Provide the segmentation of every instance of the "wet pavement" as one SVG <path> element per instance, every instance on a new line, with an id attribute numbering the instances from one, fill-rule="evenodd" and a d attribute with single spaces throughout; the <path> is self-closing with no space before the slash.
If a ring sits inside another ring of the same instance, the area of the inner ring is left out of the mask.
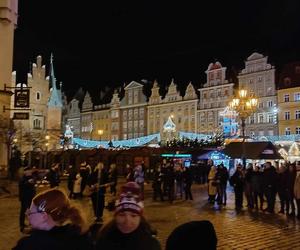
<path id="1" fill-rule="evenodd" d="M 160 202 L 152 202 L 152 195 L 151 184 L 145 185 L 145 216 L 158 233 L 157 237 L 161 243 L 163 250 L 167 237 L 175 227 L 185 222 L 195 220 L 210 220 L 213 224 L 217 233 L 218 241 L 218 249 L 300 249 L 300 222 L 294 218 L 289 218 L 283 215 L 277 213 L 273 214 L 267 214 L 260 211 L 250 210 L 245 209 L 238 214 L 234 208 L 234 195 L 230 186 L 227 191 L 228 195 L 228 201 L 226 207 L 208 204 L 207 199 L 207 186 L 198 184 L 192 185 L 192 192 L 194 197 L 194 201 L 188 201 L 177 199 L 171 205 L 168 201 Z M 5 185 L 12 194 L 8 194 L 0 189 L 0 250 L 8 250 L 12 248 L 23 234 L 19 232 L 18 222 L 19 206 L 17 195 L 17 187 L 16 183 L 9 183 L 1 179 L 1 186 Z M 92 209 L 90 200 L 87 196 L 80 200 L 75 200 L 77 204 L 83 207 L 91 224 L 93 222 Z M 105 208 L 104 217 L 104 222 L 107 222 L 113 214 Z M 201 237 L 199 234 L 199 246 L 201 246 Z M 62 183 L 63 189 L 66 183 Z M 277 206 L 276 212 L 279 211 Z"/>

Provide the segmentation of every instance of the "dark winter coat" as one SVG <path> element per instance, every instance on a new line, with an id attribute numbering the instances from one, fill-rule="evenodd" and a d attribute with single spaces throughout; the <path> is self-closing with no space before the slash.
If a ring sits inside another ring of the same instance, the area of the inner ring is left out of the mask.
<path id="1" fill-rule="evenodd" d="M 35 187 L 35 183 L 32 177 L 33 176 L 25 176 L 25 174 L 19 182 L 19 200 L 24 202 L 28 202 L 30 204 L 32 200 L 36 193 Z"/>
<path id="2" fill-rule="evenodd" d="M 272 168 L 266 169 L 264 170 L 263 179 L 264 190 L 269 189 L 273 190 L 274 192 L 278 190 L 277 189 L 278 175 L 274 167 L 270 167 Z"/>
<path id="3" fill-rule="evenodd" d="M 31 234 L 20 239 L 17 244 L 12 250 L 92 250 L 91 244 L 87 236 L 80 235 L 78 229 L 73 226 L 69 225 L 64 225 L 66 226 L 56 227 L 52 228 L 50 231 L 38 230 L 34 230 Z"/>
<path id="4" fill-rule="evenodd" d="M 144 227 L 142 222 L 139 227 L 133 232 L 128 234 L 124 234 L 117 229 L 116 225 L 112 225 L 110 229 L 106 232 L 101 235 L 97 242 L 96 246 L 96 250 L 160 250 L 161 248 L 159 243 L 157 239 L 151 235 L 150 231 Z"/>

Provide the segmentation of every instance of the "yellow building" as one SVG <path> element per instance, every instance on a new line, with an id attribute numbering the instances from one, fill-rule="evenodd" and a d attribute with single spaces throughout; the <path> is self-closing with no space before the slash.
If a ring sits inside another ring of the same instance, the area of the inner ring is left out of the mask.
<path id="1" fill-rule="evenodd" d="M 108 104 L 104 104 L 100 105 L 94 106 L 93 119 L 93 126 L 92 139 L 95 140 L 110 140 L 111 138 L 111 128 L 110 109 L 110 105 Z"/>
<path id="2" fill-rule="evenodd" d="M 189 132 L 195 133 L 197 126 L 196 116 L 198 99 L 194 87 L 190 82 L 187 88 L 184 97 L 180 96 L 180 94 L 174 81 L 172 80 L 171 84 L 169 85 L 167 95 L 162 99 L 159 93 L 159 87 L 157 82 L 155 81 L 151 91 L 153 91 L 149 99 L 148 106 L 148 134 L 160 133 L 162 135 L 162 139 L 164 139 L 164 125 L 170 116 L 176 127 L 176 131 Z"/>
<path id="3" fill-rule="evenodd" d="M 10 112 L 5 109 L 9 109 L 10 105 L 11 93 L 12 95 L 11 89 L 5 89 L 4 86 L 11 87 L 11 76 L 13 60 L 13 49 L 14 31 L 16 27 L 17 23 L 18 11 L 18 0 L 0 0 L 0 167 L 4 167 L 7 166 L 8 154 L 9 147 L 7 147 L 10 142 L 7 136 L 11 125 L 10 116 Z"/>
<path id="4" fill-rule="evenodd" d="M 279 131 L 279 135 L 292 135 L 296 134 L 300 135 L 300 62 L 295 62 L 284 66 L 284 67 L 280 76 L 278 93 L 278 117 Z"/>

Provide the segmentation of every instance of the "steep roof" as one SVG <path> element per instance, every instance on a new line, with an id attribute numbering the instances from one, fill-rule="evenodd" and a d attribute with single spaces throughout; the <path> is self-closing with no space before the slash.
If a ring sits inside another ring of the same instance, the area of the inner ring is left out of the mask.
<path id="1" fill-rule="evenodd" d="M 51 52 L 50 63 L 50 71 L 49 76 L 50 74 L 49 81 L 49 85 L 51 86 L 51 90 L 50 97 L 48 103 L 48 107 L 57 107 L 61 108 L 62 106 L 61 94 L 59 93 L 58 92 L 56 85 L 56 81 L 54 73 L 53 62 L 53 56 Z"/>

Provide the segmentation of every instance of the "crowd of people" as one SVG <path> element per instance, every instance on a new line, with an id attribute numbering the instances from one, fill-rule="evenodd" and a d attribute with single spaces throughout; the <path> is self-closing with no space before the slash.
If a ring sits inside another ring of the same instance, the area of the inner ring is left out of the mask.
<path id="1" fill-rule="evenodd" d="M 116 201 L 113 218 L 107 223 L 101 227 L 93 237 L 86 222 L 86 219 L 82 210 L 75 206 L 65 193 L 61 190 L 56 188 L 49 189 L 34 196 L 26 213 L 32 229 L 30 233 L 19 240 L 13 250 L 45 250 L 50 249 L 63 250 L 93 250 L 103 249 L 110 250 L 138 250 L 142 249 L 149 250 L 161 250 L 161 245 L 156 236 L 156 232 L 151 226 L 144 216 L 144 206 L 141 193 L 141 187 L 134 181 L 125 183 L 121 188 L 119 196 Z M 187 233 L 191 244 L 186 249 L 192 249 L 192 242 L 194 242 L 200 237 L 196 233 L 204 233 L 206 237 L 204 243 L 207 249 L 216 249 L 217 243 L 216 233 L 212 224 L 207 221 L 197 221 L 183 224 L 176 228 L 171 233 L 167 240 L 166 249 L 183 249 L 184 246 L 181 240 L 185 238 Z"/>
<path id="2" fill-rule="evenodd" d="M 196 172 L 190 167 L 185 167 L 180 162 L 169 160 L 163 160 L 154 168 L 151 180 L 146 178 L 146 169 L 145 164 L 138 164 L 134 167 L 127 165 L 126 182 L 117 193 L 118 176 L 116 164 L 104 165 L 101 161 L 90 165 L 84 160 L 77 169 L 70 165 L 68 172 L 68 195 L 59 189 L 60 181 L 58 164 L 53 164 L 49 170 L 41 174 L 39 169 L 24 167 L 23 175 L 19 182 L 20 214 L 20 230 L 24 232 L 26 214 L 32 231 L 17 243 L 15 250 L 30 249 L 142 249 L 156 250 L 161 248 L 155 232 L 144 216 L 144 184 L 151 181 L 153 193 L 153 201 L 167 201 L 171 203 L 176 199 L 194 200 L 191 190 L 192 185 L 197 179 Z M 217 203 L 220 207 L 227 205 L 227 182 L 232 186 L 235 194 L 235 207 L 238 212 L 243 208 L 245 196 L 247 209 L 254 209 L 269 213 L 274 213 L 276 196 L 278 194 L 280 205 L 279 213 L 283 213 L 290 217 L 296 217 L 300 219 L 300 163 L 286 163 L 274 168 L 269 161 L 260 166 L 249 163 L 245 169 L 240 163 L 235 167 L 235 172 L 230 176 L 227 168 L 222 164 L 215 166 L 212 161 L 208 161 L 204 175 L 199 178 L 204 185 L 207 180 L 208 202 L 212 204 Z M 206 249 L 216 249 L 217 239 L 213 226 L 209 221 L 194 221 L 178 226 L 169 236 L 166 242 L 166 250 L 173 249 L 184 249 L 180 239 L 185 240 L 188 234 L 192 243 L 193 237 L 197 238 L 196 232 L 200 232 L 208 240 Z M 74 205 L 72 200 L 80 199 L 86 195 L 90 197 L 95 218 L 96 231 L 87 225 L 82 211 Z M 111 221 L 103 225 L 103 214 L 105 206 L 105 196 L 108 191 L 114 198 L 111 205 L 114 215 Z M 36 180 L 41 177 L 49 179 L 50 189 L 36 194 Z M 70 241 L 75 235 L 76 241 Z M 185 243 L 185 248 L 190 249 Z"/>
<path id="3" fill-rule="evenodd" d="M 235 194 L 235 205 L 237 210 L 243 209 L 243 198 L 245 195 L 247 208 L 252 209 L 261 210 L 268 213 L 275 213 L 275 207 L 276 195 L 278 195 L 280 202 L 280 209 L 278 213 L 285 214 L 290 217 L 297 217 L 300 221 L 300 163 L 284 163 L 277 167 L 274 167 L 271 162 L 267 162 L 262 165 L 254 165 L 250 162 L 245 170 L 241 164 L 237 165 L 236 170 L 229 180 L 231 186 L 233 186 Z M 266 201 L 266 207 L 263 205 Z"/>

